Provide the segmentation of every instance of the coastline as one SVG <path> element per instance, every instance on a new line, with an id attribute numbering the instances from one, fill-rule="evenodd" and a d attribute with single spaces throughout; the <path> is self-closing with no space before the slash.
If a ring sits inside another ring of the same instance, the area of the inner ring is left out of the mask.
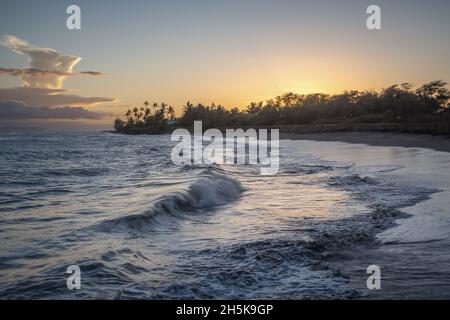
<path id="1" fill-rule="evenodd" d="M 446 136 L 435 136 L 428 134 L 407 133 L 387 132 L 336 132 L 314 133 L 292 133 L 280 132 L 280 139 L 297 140 L 328 141 L 334 141 L 358 144 L 364 144 L 374 146 L 386 146 L 412 148 L 423 148 L 446 152 L 450 152 L 450 137 Z"/>
<path id="2" fill-rule="evenodd" d="M 392 224 L 375 232 L 375 242 L 345 248 L 329 261 L 335 270 L 339 270 L 349 281 L 354 289 L 362 295 L 355 299 L 448 299 L 450 284 L 444 270 L 448 270 L 450 263 L 450 256 L 447 249 L 450 244 L 450 220 L 448 212 L 450 193 L 449 175 L 450 141 L 448 137 L 419 134 L 364 132 L 339 132 L 337 133 L 293 134 L 280 133 L 281 146 L 291 152 L 312 154 L 326 161 L 336 161 L 354 164 L 353 168 L 360 177 L 374 178 L 388 186 L 400 186 L 405 189 L 405 194 L 420 194 L 420 188 L 427 188 L 430 194 L 415 203 L 403 203 L 399 201 L 396 208 L 401 214 L 395 217 Z M 381 268 L 382 276 L 382 290 L 368 290 L 366 286 L 366 267 L 375 264 Z M 383 213 L 392 211 L 391 206 L 401 199 L 403 193 L 392 192 L 398 200 L 391 200 L 377 208 Z M 359 193 L 368 199 L 377 199 L 379 185 L 372 184 L 373 192 L 361 191 Z M 385 196 L 380 197 L 382 204 Z"/>
<path id="3" fill-rule="evenodd" d="M 334 141 L 369 145 L 374 146 L 387 146 L 413 148 L 423 148 L 432 149 L 438 151 L 450 152 L 450 136 L 443 134 L 437 135 L 430 133 L 396 132 L 386 131 L 368 131 L 350 130 L 342 131 L 316 132 L 308 130 L 304 133 L 300 132 L 292 132 L 288 126 L 270 127 L 260 127 L 269 129 L 274 128 L 280 129 L 280 139 L 299 140 L 326 141 Z M 106 130 L 102 133 L 123 134 L 127 135 L 152 134 L 156 133 L 140 132 L 120 132 L 112 130 Z M 158 134 L 170 134 L 169 130 Z M 240 126 L 232 126 L 231 128 L 237 129 Z M 241 126 L 245 130 L 249 128 L 246 126 Z M 219 128 L 223 133 L 225 128 Z"/>

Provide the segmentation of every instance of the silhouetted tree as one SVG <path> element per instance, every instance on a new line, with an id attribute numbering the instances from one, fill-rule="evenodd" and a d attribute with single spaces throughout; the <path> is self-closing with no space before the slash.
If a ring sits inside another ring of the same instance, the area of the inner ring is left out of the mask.
<path id="1" fill-rule="evenodd" d="M 169 106 L 167 112 L 169 119 L 169 120 L 173 121 L 175 118 L 175 112 L 173 107 L 171 106 Z"/>
<path id="2" fill-rule="evenodd" d="M 242 111 L 236 107 L 227 109 L 221 105 L 204 105 L 200 103 L 195 105 L 188 101 L 183 107 L 181 116 L 175 122 L 177 126 L 186 127 L 192 127 L 194 120 L 202 120 L 204 128 L 247 125 L 314 124 L 312 123 L 378 123 L 382 122 L 431 121 L 445 121 L 450 122 L 450 110 L 449 106 L 450 94 L 446 82 L 439 80 L 425 84 L 413 91 L 413 84 L 407 83 L 395 84 L 383 89 L 379 92 L 371 91 L 360 91 L 352 90 L 332 95 L 317 93 L 303 95 L 290 92 L 263 102 L 252 102 Z M 168 120 L 175 120 L 174 108 L 164 103 L 152 103 L 153 113 L 149 107 L 150 103 L 145 100 L 143 109 L 134 108 L 125 112 L 126 122 L 116 118 L 113 126 L 117 131 L 134 133 L 139 132 L 159 133 L 169 130 L 174 124 L 168 125 Z"/>

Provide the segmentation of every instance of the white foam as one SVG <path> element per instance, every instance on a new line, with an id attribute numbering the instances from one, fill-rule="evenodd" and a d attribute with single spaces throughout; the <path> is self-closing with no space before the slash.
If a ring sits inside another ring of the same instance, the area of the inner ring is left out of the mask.
<path id="1" fill-rule="evenodd" d="M 388 229 L 378 235 L 378 239 L 384 243 L 411 243 L 437 241 L 444 240 L 450 236 L 450 221 L 449 217 L 445 215 L 448 207 L 450 192 L 445 192 L 434 194 L 431 199 L 421 202 L 414 206 L 403 209 L 404 212 L 411 214 L 410 218 L 400 221 L 400 224 L 396 227 Z"/>
<path id="2" fill-rule="evenodd" d="M 311 153 L 327 160 L 347 162 L 355 162 L 356 166 L 353 168 L 356 172 L 382 178 L 406 186 L 438 189 L 443 192 L 436 193 L 428 200 L 403 210 L 412 217 L 398 220 L 398 226 L 389 229 L 379 234 L 378 238 L 384 243 L 405 243 L 442 240 L 450 236 L 450 153 L 437 151 L 429 149 L 379 146 L 371 146 L 363 144 L 355 144 L 340 142 L 311 141 L 299 140 L 283 140 L 280 145 L 290 153 Z"/>

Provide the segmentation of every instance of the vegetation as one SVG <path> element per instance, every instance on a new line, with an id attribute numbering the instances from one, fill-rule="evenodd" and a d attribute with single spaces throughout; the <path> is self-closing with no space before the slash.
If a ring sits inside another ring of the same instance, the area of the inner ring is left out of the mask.
<path id="1" fill-rule="evenodd" d="M 319 93 L 306 95 L 293 93 L 287 93 L 265 102 L 253 102 L 242 111 L 237 108 L 227 109 L 220 105 L 213 104 L 209 105 L 198 104 L 194 105 L 189 102 L 184 106 L 180 117 L 176 118 L 174 108 L 164 103 L 158 104 L 154 103 L 150 109 L 149 104 L 146 100 L 143 107 L 130 109 L 125 115 L 126 120 L 116 119 L 114 125 L 115 131 L 123 133 L 161 133 L 168 132 L 177 127 L 191 128 L 194 120 L 203 120 L 203 128 L 221 128 L 229 126 L 259 126 L 282 125 L 311 124 L 373 123 L 432 122 L 450 122 L 450 92 L 447 88 L 447 83 L 442 81 L 432 81 L 414 90 L 412 85 L 408 83 L 393 85 L 378 92 L 372 91 L 346 91 L 340 94 L 331 95 Z"/>
<path id="2" fill-rule="evenodd" d="M 125 115 L 126 121 L 121 120 L 120 118 L 116 118 L 114 124 L 114 128 L 117 132 L 126 133 L 162 133 L 169 130 L 175 119 L 175 112 L 173 107 L 163 103 L 159 104 L 153 103 L 151 108 L 149 107 L 150 103 L 146 100 L 143 107 L 135 107 L 132 109 L 128 109 Z"/>

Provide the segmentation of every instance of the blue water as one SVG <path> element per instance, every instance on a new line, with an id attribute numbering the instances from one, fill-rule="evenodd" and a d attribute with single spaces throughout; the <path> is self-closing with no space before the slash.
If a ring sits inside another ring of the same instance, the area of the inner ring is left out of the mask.
<path id="1" fill-rule="evenodd" d="M 319 298 L 364 298 L 363 285 L 355 285 L 353 276 L 346 273 L 342 266 L 351 259 L 342 254 L 353 248 L 379 248 L 378 234 L 394 226 L 398 218 L 408 217 L 400 209 L 420 203 L 436 191 L 433 186 L 407 185 L 377 176 L 377 172 L 395 171 L 402 167 L 387 162 L 380 166 L 358 167 L 354 162 L 320 158 L 311 151 L 305 152 L 292 147 L 293 142 L 281 145 L 279 174 L 271 177 L 260 176 L 258 168 L 247 166 L 174 166 L 170 159 L 172 145 L 169 135 L 151 136 L 130 136 L 105 133 L 29 133 L 11 132 L 0 135 L 0 298 L 64 299 L 81 298 L 153 299 L 192 298 L 281 298 L 286 299 Z M 81 290 L 68 290 L 66 268 L 77 264 L 81 270 Z"/>

